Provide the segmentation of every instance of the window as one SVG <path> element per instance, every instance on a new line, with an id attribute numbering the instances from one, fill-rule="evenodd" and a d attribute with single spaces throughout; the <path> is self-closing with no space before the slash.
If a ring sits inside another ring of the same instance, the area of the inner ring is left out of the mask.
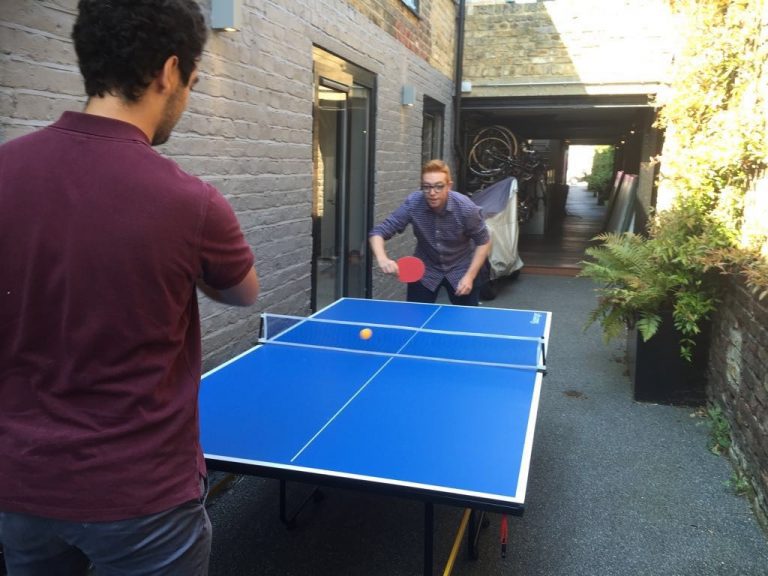
<path id="1" fill-rule="evenodd" d="M 401 0 L 401 2 L 409 8 L 415 13 L 418 14 L 419 10 L 419 0 Z"/>
<path id="2" fill-rule="evenodd" d="M 422 131 L 422 164 L 432 159 L 443 157 L 443 149 L 444 105 L 428 96 L 424 96 L 423 122 Z"/>

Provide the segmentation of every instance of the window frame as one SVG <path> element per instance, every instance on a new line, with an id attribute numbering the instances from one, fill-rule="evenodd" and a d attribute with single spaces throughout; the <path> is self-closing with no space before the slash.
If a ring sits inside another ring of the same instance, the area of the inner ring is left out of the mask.
<path id="1" fill-rule="evenodd" d="M 420 0 L 400 0 L 403 5 L 417 15 L 419 14 L 420 4 Z"/>

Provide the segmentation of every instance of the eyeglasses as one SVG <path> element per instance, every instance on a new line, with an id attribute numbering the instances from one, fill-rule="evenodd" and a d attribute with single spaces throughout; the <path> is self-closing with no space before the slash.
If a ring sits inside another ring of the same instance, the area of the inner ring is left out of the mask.
<path id="1" fill-rule="evenodd" d="M 424 193 L 428 193 L 434 190 L 436 192 L 442 192 L 446 187 L 447 183 L 438 183 L 434 184 L 422 184 L 421 189 Z"/>

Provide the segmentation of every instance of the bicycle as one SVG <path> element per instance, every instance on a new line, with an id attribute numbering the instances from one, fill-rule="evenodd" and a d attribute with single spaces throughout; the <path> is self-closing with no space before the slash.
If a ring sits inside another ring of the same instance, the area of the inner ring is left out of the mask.
<path id="1" fill-rule="evenodd" d="M 481 129 L 473 138 L 467 164 L 470 170 L 479 180 L 482 188 L 507 177 L 514 176 L 518 182 L 518 220 L 521 224 L 530 221 L 537 209 L 540 202 L 546 202 L 546 165 L 537 150 L 524 144 L 518 155 L 518 141 L 510 130 L 501 126 L 491 126 Z"/>

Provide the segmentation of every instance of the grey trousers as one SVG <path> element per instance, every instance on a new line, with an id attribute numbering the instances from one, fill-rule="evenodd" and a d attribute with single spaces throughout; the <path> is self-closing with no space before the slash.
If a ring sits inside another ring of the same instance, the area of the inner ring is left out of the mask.
<path id="1" fill-rule="evenodd" d="M 0 512 L 0 540 L 2 544 L 9 576 L 84 576 L 90 573 L 101 576 L 207 576 L 211 544 L 211 525 L 204 504 L 204 497 L 157 514 L 120 521 L 84 523 L 49 519 L 23 514 Z M 94 572 L 88 572 L 91 565 Z"/>

